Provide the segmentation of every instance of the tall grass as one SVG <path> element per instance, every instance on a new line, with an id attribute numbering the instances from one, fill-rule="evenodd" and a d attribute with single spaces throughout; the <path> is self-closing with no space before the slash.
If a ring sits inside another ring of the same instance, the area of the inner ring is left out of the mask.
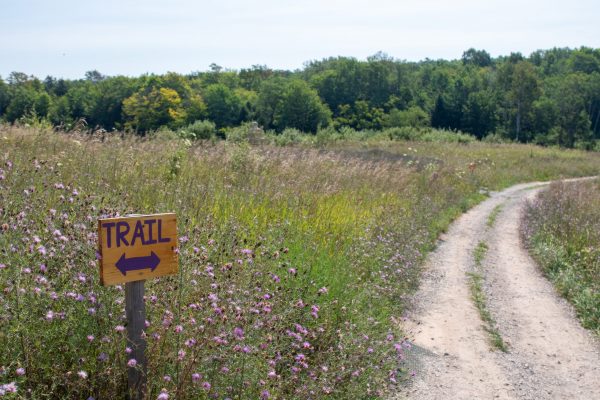
<path id="1" fill-rule="evenodd" d="M 485 191 L 520 181 L 571 175 L 589 175 L 600 166 L 597 154 L 506 145 L 345 142 L 316 148 L 309 146 L 285 147 L 239 143 L 196 143 L 162 138 L 142 139 L 126 136 L 80 136 L 0 126 L 0 386 L 14 382 L 18 396 L 36 398 L 121 398 L 126 391 L 125 370 L 129 358 L 124 335 L 124 288 L 99 286 L 96 258 L 96 219 L 130 213 L 177 212 L 180 241 L 180 275 L 146 282 L 149 398 L 378 398 L 409 375 L 402 365 L 404 341 L 398 321 L 406 301 L 418 283 L 419 266 L 438 235 L 457 215 L 484 197 Z"/>
<path id="2" fill-rule="evenodd" d="M 559 292 L 573 304 L 584 327 L 591 329 L 600 335 L 600 180 L 562 183 L 553 184 L 534 201 L 527 206 L 523 221 L 522 232 L 529 245 L 534 257 L 538 260 L 543 270 L 555 284 Z"/>

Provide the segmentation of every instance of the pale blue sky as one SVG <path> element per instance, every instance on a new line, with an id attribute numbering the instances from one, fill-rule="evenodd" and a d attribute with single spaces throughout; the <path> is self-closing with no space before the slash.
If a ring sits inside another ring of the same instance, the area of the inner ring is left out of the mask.
<path id="1" fill-rule="evenodd" d="M 14 70 L 42 77 L 48 75 L 80 79 L 86 71 L 96 69 L 106 75 L 204 71 L 214 62 L 226 68 L 239 69 L 257 64 L 286 69 L 302 68 L 304 62 L 331 56 L 351 56 L 363 59 L 381 50 L 394 58 L 414 61 L 429 58 L 456 59 L 469 47 L 488 50 L 493 56 L 519 51 L 526 55 L 535 50 L 555 47 L 600 47 L 600 2 L 593 0 L 558 1 L 554 0 L 395 0 L 307 0 L 299 1 L 277 0 L 202 0 L 139 0 L 0 0 L 0 76 L 5 77 Z"/>

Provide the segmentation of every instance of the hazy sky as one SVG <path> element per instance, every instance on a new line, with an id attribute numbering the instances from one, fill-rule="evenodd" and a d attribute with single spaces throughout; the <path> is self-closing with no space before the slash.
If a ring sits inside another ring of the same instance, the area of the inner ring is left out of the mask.
<path id="1" fill-rule="evenodd" d="M 459 58 L 464 50 L 473 47 L 486 50 L 494 56 L 519 51 L 526 55 L 535 50 L 555 47 L 600 47 L 600 2 L 596 0 L 367 0 L 295 0 L 219 0 L 139 0 L 0 0 L 0 75 L 5 77 L 13 70 L 44 77 L 48 75 L 80 79 L 86 71 L 96 69 L 107 75 L 204 71 L 214 62 L 226 68 L 237 69 L 259 64 L 275 68 L 293 69 L 302 68 L 304 62 L 331 56 L 351 56 L 363 59 L 381 50 L 394 58 L 407 60 Z"/>

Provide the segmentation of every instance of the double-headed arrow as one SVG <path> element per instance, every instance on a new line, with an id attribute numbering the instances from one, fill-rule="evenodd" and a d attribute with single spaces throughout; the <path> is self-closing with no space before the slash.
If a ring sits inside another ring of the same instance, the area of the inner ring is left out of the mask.
<path id="1" fill-rule="evenodd" d="M 153 252 L 151 252 L 150 256 L 134 257 L 127 259 L 124 252 L 120 258 L 115 264 L 118 270 L 125 276 L 128 271 L 138 270 L 145 269 L 149 269 L 153 272 L 160 263 L 160 258 Z"/>

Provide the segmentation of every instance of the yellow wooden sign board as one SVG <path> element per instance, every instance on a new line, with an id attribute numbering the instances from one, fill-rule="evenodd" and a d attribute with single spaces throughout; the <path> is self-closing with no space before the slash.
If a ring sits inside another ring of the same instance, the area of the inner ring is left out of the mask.
<path id="1" fill-rule="evenodd" d="M 134 281 L 150 279 L 156 277 L 171 274 L 176 274 L 178 270 L 178 259 L 177 248 L 178 244 L 176 216 L 173 212 L 164 214 L 140 215 L 117 218 L 98 219 L 98 225 L 100 277 L 102 285 L 112 285 Z"/>

